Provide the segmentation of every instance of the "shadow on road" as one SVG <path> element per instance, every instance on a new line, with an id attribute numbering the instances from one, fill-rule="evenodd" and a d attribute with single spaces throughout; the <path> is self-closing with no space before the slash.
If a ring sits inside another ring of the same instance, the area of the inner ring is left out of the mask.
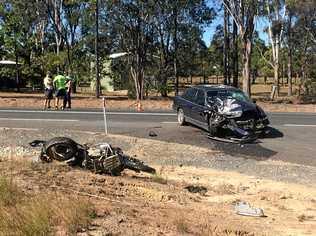
<path id="1" fill-rule="evenodd" d="M 219 142 L 220 141 L 212 141 L 216 149 L 217 149 L 223 152 L 232 156 L 236 156 L 241 157 L 252 159 L 260 161 L 264 161 L 268 159 L 277 154 L 277 152 L 261 146 L 261 145 L 257 143 L 240 145 L 236 144 Z"/>
<path id="2" fill-rule="evenodd" d="M 273 150 L 263 147 L 260 143 L 260 139 L 271 139 L 280 138 L 284 137 L 284 134 L 280 131 L 274 128 L 270 127 L 269 126 L 268 133 L 263 136 L 265 137 L 260 137 L 257 142 L 248 144 L 241 145 L 216 141 L 212 141 L 216 148 L 228 154 L 233 156 L 240 155 L 245 158 L 256 159 L 254 160 L 262 161 L 266 160 L 277 154 L 277 152 Z"/>
<path id="3" fill-rule="evenodd" d="M 262 137 L 259 138 L 261 139 L 269 139 L 280 138 L 284 137 L 284 134 L 280 131 L 272 127 L 269 127 L 268 129 L 268 133 L 267 133 Z"/>

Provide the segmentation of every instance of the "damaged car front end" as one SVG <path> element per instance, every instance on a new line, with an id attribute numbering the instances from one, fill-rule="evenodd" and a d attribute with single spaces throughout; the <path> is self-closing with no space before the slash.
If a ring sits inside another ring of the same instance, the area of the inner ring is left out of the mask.
<path id="1" fill-rule="evenodd" d="M 227 138 L 227 140 L 238 142 L 249 142 L 253 141 L 257 139 L 257 135 L 266 132 L 266 128 L 269 123 L 268 118 L 262 109 L 255 104 L 250 101 L 238 99 L 228 95 L 232 93 L 228 91 L 224 92 L 229 94 L 226 96 L 220 96 L 224 94 L 223 93 L 216 97 L 216 99 L 208 97 L 208 101 L 210 109 L 207 112 L 209 116 L 209 128 L 210 138 L 216 137 L 219 138 Z"/>
<path id="2" fill-rule="evenodd" d="M 228 86 L 219 86 L 201 85 L 190 88 L 182 97 L 175 98 L 174 105 L 174 109 L 177 109 L 179 123 L 183 121 L 189 122 L 208 130 L 210 138 L 215 140 L 240 143 L 250 142 L 256 140 L 259 134 L 264 134 L 269 123 L 268 118 L 263 110 L 254 102 L 247 97 L 241 90 Z"/>

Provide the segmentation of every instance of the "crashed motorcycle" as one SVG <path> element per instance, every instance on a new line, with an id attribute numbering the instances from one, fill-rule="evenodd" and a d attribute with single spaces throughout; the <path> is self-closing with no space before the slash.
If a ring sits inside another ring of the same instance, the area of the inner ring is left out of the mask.
<path id="1" fill-rule="evenodd" d="M 114 147 L 107 143 L 102 143 L 91 146 L 78 144 L 72 139 L 65 137 L 56 137 L 47 141 L 41 140 L 35 140 L 28 144 L 33 147 L 41 147 L 41 151 L 39 157 L 40 160 L 44 162 L 50 162 L 54 160 L 58 161 L 65 162 L 72 166 L 78 166 L 93 171 L 94 173 L 105 174 L 116 176 L 121 174 L 124 169 L 129 169 L 138 172 L 145 172 L 153 174 L 156 172 L 155 169 L 146 165 L 141 161 L 124 154 L 120 148 Z M 97 154 L 91 154 L 91 149 L 95 150 Z"/>
<path id="2" fill-rule="evenodd" d="M 260 107 L 256 106 L 256 111 L 252 110 L 247 113 L 244 109 L 245 103 L 243 107 L 242 101 L 230 97 L 220 98 L 222 97 L 217 97 L 214 99 L 209 98 L 208 103 L 210 108 L 206 112 L 208 117 L 209 131 L 209 138 L 221 141 L 237 143 L 247 143 L 255 141 L 259 135 L 263 135 L 267 132 L 266 127 L 269 122 L 266 116 L 263 111 Z"/>

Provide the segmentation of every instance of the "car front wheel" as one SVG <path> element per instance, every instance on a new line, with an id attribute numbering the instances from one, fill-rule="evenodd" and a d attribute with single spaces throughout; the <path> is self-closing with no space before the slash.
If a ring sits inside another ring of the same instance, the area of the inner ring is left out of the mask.
<path id="1" fill-rule="evenodd" d="M 179 110 L 178 108 L 177 116 L 179 125 L 182 126 L 186 124 L 184 113 L 184 111 L 180 108 Z"/>
<path id="2" fill-rule="evenodd" d="M 219 132 L 218 130 L 220 129 L 215 125 L 213 124 L 213 120 L 211 116 L 208 118 L 208 130 L 210 135 L 213 136 L 217 136 Z"/>

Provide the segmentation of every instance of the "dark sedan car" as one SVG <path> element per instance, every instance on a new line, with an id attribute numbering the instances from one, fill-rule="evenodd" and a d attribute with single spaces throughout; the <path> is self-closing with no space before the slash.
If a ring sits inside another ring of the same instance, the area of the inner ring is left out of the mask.
<path id="1" fill-rule="evenodd" d="M 269 121 L 264 111 L 244 94 L 241 90 L 230 86 L 220 85 L 200 85 L 189 88 L 185 91 L 182 96 L 177 96 L 174 100 L 173 109 L 177 112 L 179 125 L 183 125 L 187 122 L 193 124 L 209 131 L 212 136 L 228 135 L 232 134 L 241 138 L 263 131 L 269 123 Z"/>

